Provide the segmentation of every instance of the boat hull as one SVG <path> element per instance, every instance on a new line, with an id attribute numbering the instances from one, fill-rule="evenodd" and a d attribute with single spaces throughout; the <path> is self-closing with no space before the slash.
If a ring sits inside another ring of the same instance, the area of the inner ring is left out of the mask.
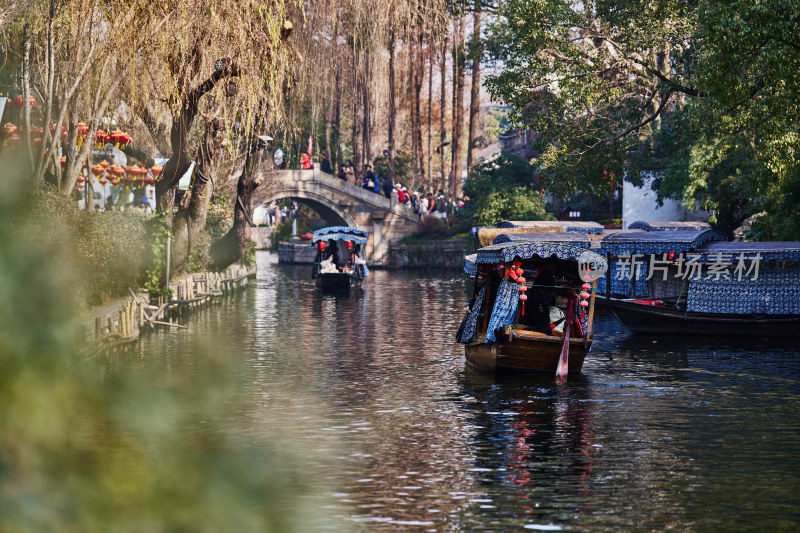
<path id="1" fill-rule="evenodd" d="M 346 291 L 350 289 L 353 278 L 351 275 L 343 273 L 320 273 L 315 279 L 317 287 L 323 290 L 336 291 Z"/>
<path id="2" fill-rule="evenodd" d="M 734 315 L 688 312 L 673 308 L 645 305 L 622 300 L 604 299 L 605 304 L 625 328 L 635 334 L 658 334 L 681 335 L 766 337 L 800 337 L 800 317 L 793 316 L 743 315 Z"/>
<path id="3" fill-rule="evenodd" d="M 465 345 L 465 358 L 470 365 L 480 371 L 504 373 L 532 373 L 555 374 L 558 364 L 563 343 L 562 337 L 539 334 L 535 336 L 527 332 L 518 335 L 510 335 L 499 339 L 497 343 L 487 344 L 480 341 Z M 584 343 L 584 339 L 570 339 L 568 369 L 570 374 L 580 373 L 586 356 L 591 346 L 591 341 Z"/>

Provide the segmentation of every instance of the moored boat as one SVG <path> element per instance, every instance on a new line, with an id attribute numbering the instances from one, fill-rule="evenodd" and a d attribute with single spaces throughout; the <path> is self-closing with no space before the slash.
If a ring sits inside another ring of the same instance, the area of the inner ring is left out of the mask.
<path id="1" fill-rule="evenodd" d="M 457 334 L 457 341 L 465 345 L 465 358 L 470 365 L 482 371 L 551 373 L 563 376 L 581 371 L 585 358 L 591 347 L 596 279 L 608 268 L 605 258 L 588 250 L 588 241 L 584 247 L 561 243 L 554 235 L 535 242 L 536 236 L 501 235 L 494 238 L 499 243 L 484 247 L 465 260 L 465 272 L 473 276 L 473 300 Z M 578 236 L 568 237 L 580 241 Z"/>
<path id="2" fill-rule="evenodd" d="M 312 236 L 312 245 L 317 247 L 317 252 L 312 268 L 311 276 L 315 281 L 318 288 L 325 290 L 333 290 L 346 291 L 353 287 L 358 287 L 369 274 L 369 270 L 360 252 L 367 243 L 367 233 L 362 230 L 345 226 L 332 226 L 315 231 Z"/>
<path id="3" fill-rule="evenodd" d="M 796 294 L 800 284 L 800 242 L 726 242 L 717 238 L 691 242 L 669 241 L 669 234 L 678 235 L 684 231 L 667 231 L 660 233 L 664 238 L 646 242 L 629 234 L 603 240 L 602 247 L 609 255 L 610 265 L 607 286 L 612 288 L 612 296 L 603 300 L 625 328 L 636 334 L 772 337 L 800 337 L 800 302 Z M 626 269 L 628 279 L 615 284 L 610 278 Z M 631 258 L 640 255 L 641 268 L 631 274 Z M 628 294 L 619 295 L 627 286 Z"/>

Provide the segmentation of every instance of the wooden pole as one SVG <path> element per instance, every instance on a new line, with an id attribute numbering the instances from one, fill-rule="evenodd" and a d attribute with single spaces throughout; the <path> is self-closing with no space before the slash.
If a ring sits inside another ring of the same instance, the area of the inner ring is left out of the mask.
<path id="1" fill-rule="evenodd" d="M 590 339 L 592 333 L 593 323 L 593 319 L 595 307 L 596 290 L 597 286 L 597 279 L 592 282 L 591 294 L 589 304 L 589 312 L 587 324 L 587 330 L 584 335 L 584 346 L 587 346 Z"/>
<path id="2" fill-rule="evenodd" d="M 557 378 L 562 381 L 566 380 L 568 372 L 568 364 L 570 341 L 571 324 L 573 319 L 573 311 L 575 299 L 574 294 L 570 292 L 567 299 L 566 322 L 564 329 L 564 338 L 556 374 Z"/>

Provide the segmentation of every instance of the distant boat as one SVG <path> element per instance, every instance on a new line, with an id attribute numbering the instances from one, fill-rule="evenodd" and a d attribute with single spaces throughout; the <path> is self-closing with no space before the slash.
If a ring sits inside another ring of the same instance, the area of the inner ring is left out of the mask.
<path id="1" fill-rule="evenodd" d="M 585 235 L 573 234 L 557 236 L 554 232 L 537 235 L 500 235 L 494 238 L 496 243 L 482 248 L 465 260 L 465 272 L 473 276 L 473 299 L 456 336 L 457 341 L 465 345 L 465 357 L 468 363 L 479 370 L 496 372 L 575 373 L 581 372 L 585 357 L 591 348 L 596 279 L 607 267 L 605 258 L 588 250 L 589 242 Z M 559 237 L 568 240 L 570 244 L 562 243 Z"/>
<path id="2" fill-rule="evenodd" d="M 323 290 L 337 290 L 346 291 L 353 287 L 358 287 L 369 274 L 369 270 L 362 256 L 362 251 L 367 242 L 367 233 L 362 230 L 345 226 L 334 226 L 320 229 L 314 232 L 312 236 L 312 246 L 317 246 L 317 252 L 312 268 L 311 276 L 316 282 L 317 287 Z"/>

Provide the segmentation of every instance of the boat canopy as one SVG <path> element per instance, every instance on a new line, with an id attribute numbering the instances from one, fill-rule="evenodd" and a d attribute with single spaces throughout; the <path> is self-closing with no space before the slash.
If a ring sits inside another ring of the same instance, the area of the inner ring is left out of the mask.
<path id="1" fill-rule="evenodd" d="M 356 244 L 363 245 L 367 244 L 367 233 L 361 229 L 344 226 L 333 226 L 320 229 L 313 233 L 312 243 L 329 240 L 338 240 L 351 241 Z"/>
<path id="2" fill-rule="evenodd" d="M 532 228 L 536 229 L 543 228 L 561 228 L 554 231 L 575 232 L 593 234 L 602 234 L 604 229 L 602 225 L 596 222 L 586 221 L 502 221 L 496 225 L 496 228 Z"/>
<path id="3" fill-rule="evenodd" d="M 476 275 L 477 272 L 476 257 L 477 254 L 470 254 L 465 257 L 464 271 L 467 275 L 472 276 Z"/>
<path id="4" fill-rule="evenodd" d="M 676 222 L 636 221 L 628 226 L 628 230 L 642 230 L 650 232 L 659 231 L 670 231 L 693 230 L 698 230 L 711 229 L 710 223 L 702 222 Z"/>
<path id="5" fill-rule="evenodd" d="M 605 236 L 601 243 L 601 252 L 616 255 L 625 255 L 642 254 L 646 255 L 667 253 L 671 252 L 680 253 L 696 249 L 702 245 L 711 241 L 725 241 L 724 236 L 715 230 L 709 229 L 698 229 L 696 230 L 654 231 L 632 230 L 625 230 Z"/>
<path id="6" fill-rule="evenodd" d="M 786 260 L 795 261 L 800 261 L 800 242 L 707 242 L 698 248 L 697 252 L 701 254 L 700 262 L 706 262 L 718 260 L 720 254 L 725 255 L 731 255 L 733 260 L 742 253 L 749 259 L 753 257 L 757 254 L 760 254 L 761 259 L 767 261 L 771 260 L 780 261 Z"/>
<path id="7" fill-rule="evenodd" d="M 607 267 L 607 262 L 605 258 L 584 248 L 563 244 L 548 242 L 506 242 L 508 243 L 495 244 L 479 249 L 475 255 L 475 264 L 509 263 L 517 259 L 522 260 L 532 259 L 535 255 L 543 259 L 554 257 L 565 261 L 584 262 L 590 262 Z"/>
<path id="8" fill-rule="evenodd" d="M 519 234 L 515 233 L 505 234 L 500 234 L 493 239 L 493 244 L 498 244 L 512 242 L 547 242 L 560 243 L 587 249 L 591 247 L 591 241 L 584 233 L 570 232 L 551 232 L 549 233 L 525 233 Z"/>

